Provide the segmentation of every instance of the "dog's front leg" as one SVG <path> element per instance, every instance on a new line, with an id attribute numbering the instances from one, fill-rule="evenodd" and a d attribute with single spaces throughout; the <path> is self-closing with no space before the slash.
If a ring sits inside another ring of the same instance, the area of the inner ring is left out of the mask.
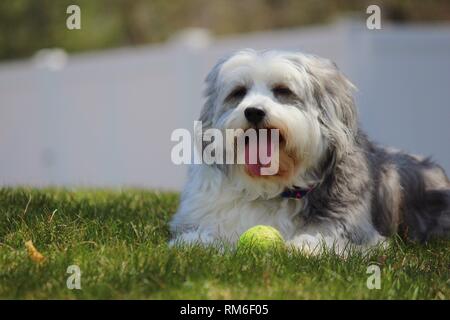
<path id="1" fill-rule="evenodd" d="M 345 251 L 351 247 L 348 240 L 339 237 L 335 237 L 330 235 L 326 235 L 319 233 L 314 233 L 305 233 L 299 234 L 290 239 L 286 242 L 287 246 L 294 250 L 298 250 L 307 255 L 319 255 L 325 252 L 334 252 L 340 255 L 345 254 Z"/>
<path id="2" fill-rule="evenodd" d="M 302 233 L 295 236 L 286 242 L 289 247 L 294 250 L 298 250 L 307 255 L 319 255 L 325 252 L 333 252 L 344 257 L 349 253 L 353 251 L 366 251 L 376 246 L 380 245 L 384 247 L 388 245 L 385 238 L 381 236 L 375 236 L 369 241 L 363 244 L 357 244 L 353 243 L 348 239 L 335 234 L 315 232 L 311 232 L 309 233 Z"/>
<path id="3" fill-rule="evenodd" d="M 198 244 L 203 245 L 209 245 L 213 244 L 214 240 L 214 239 L 213 235 L 208 232 L 204 231 L 196 230 L 188 230 L 190 231 L 185 231 L 178 234 L 171 240 L 170 239 L 169 245 L 171 246 L 184 245 L 194 245 Z"/>
<path id="4" fill-rule="evenodd" d="M 322 253 L 326 247 L 324 239 L 320 235 L 300 234 L 295 236 L 291 239 L 286 242 L 288 248 L 295 250 L 298 250 L 307 255 L 318 255 Z"/>

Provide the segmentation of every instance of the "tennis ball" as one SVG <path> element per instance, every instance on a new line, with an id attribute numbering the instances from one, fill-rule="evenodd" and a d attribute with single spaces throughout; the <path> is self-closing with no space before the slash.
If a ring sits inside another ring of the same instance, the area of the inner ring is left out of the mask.
<path id="1" fill-rule="evenodd" d="M 259 225 L 249 229 L 240 236 L 238 243 L 238 248 L 252 248 L 260 250 L 268 250 L 276 248 L 280 248 L 284 247 L 284 240 L 279 231 L 274 228 L 270 226 Z"/>

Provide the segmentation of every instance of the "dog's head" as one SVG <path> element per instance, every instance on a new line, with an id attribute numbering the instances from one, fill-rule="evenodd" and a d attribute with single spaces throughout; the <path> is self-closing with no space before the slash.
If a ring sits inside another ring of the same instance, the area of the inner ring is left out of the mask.
<path id="1" fill-rule="evenodd" d="M 352 146 L 357 127 L 357 117 L 352 95 L 353 85 L 343 76 L 334 63 L 316 56 L 288 52 L 243 50 L 222 60 L 215 66 L 207 77 L 206 102 L 200 117 L 203 124 L 203 131 L 209 128 L 222 129 L 240 129 L 243 134 L 249 129 L 279 129 L 279 153 L 272 157 L 272 161 L 277 161 L 278 171 L 272 175 L 261 175 L 259 160 L 254 164 L 230 164 L 222 166 L 223 170 L 237 179 L 250 184 L 262 193 L 271 194 L 293 185 L 306 185 L 310 179 L 320 179 L 320 174 L 328 164 L 331 156 L 334 162 L 343 156 Z M 248 152 L 247 147 L 239 152 Z M 236 140 L 226 143 L 236 144 Z"/>

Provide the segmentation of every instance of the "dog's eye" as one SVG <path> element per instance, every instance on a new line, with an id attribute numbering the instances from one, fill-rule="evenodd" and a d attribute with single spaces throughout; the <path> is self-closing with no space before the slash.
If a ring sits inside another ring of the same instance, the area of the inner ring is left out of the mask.
<path id="1" fill-rule="evenodd" d="M 242 99 L 247 93 L 247 88 L 245 87 L 237 87 L 227 96 L 226 100 L 237 99 Z"/>
<path id="2" fill-rule="evenodd" d="M 282 85 L 278 85 L 274 87 L 273 86 L 272 91 L 275 96 L 278 96 L 285 97 L 293 95 L 293 92 L 286 86 Z"/>

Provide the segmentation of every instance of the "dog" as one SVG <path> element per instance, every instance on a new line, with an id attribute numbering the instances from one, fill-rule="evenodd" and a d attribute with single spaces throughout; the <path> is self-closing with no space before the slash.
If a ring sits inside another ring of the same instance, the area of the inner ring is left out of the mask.
<path id="1" fill-rule="evenodd" d="M 437 236 L 448 237 L 450 228 L 450 182 L 443 169 L 429 159 L 380 146 L 371 141 L 359 126 L 353 95 L 355 87 L 330 60 L 309 54 L 268 50 L 258 51 L 247 49 L 235 53 L 219 61 L 206 78 L 205 102 L 200 117 L 203 131 L 212 128 L 220 130 L 231 129 L 279 129 L 279 167 L 277 175 L 261 176 L 252 164 L 202 164 L 190 166 L 187 183 L 182 193 L 179 209 L 171 220 L 172 245 L 199 243 L 207 245 L 218 243 L 235 244 L 243 232 L 256 225 L 269 225 L 279 230 L 288 245 L 308 253 L 320 253 L 326 250 L 342 253 L 349 248 L 366 249 L 385 242 L 395 234 L 413 241 L 425 242 Z"/>

